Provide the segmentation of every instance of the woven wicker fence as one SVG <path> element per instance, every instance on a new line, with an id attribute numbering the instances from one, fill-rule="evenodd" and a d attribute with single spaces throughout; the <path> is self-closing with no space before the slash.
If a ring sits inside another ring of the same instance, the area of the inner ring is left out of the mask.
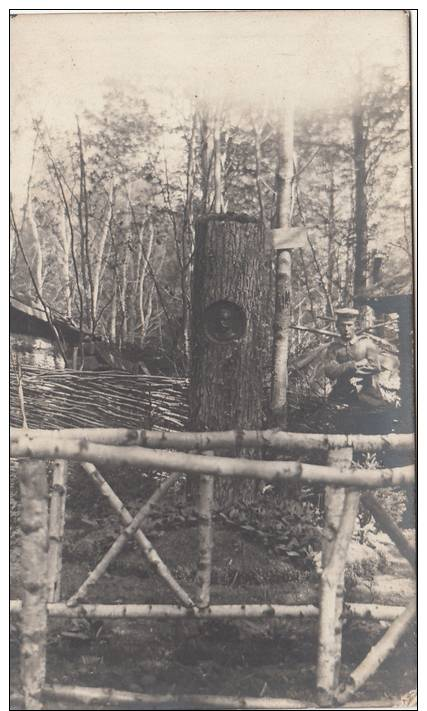
<path id="1" fill-rule="evenodd" d="M 116 371 L 96 372 L 68 370 L 49 370 L 28 366 L 21 366 L 20 373 L 23 398 L 19 397 L 18 375 L 13 368 L 10 374 L 10 412 L 12 426 L 22 427 L 24 410 L 28 427 L 47 429 L 79 427 L 143 427 L 152 429 L 181 430 L 188 420 L 187 379 L 158 376 L 135 375 Z"/>

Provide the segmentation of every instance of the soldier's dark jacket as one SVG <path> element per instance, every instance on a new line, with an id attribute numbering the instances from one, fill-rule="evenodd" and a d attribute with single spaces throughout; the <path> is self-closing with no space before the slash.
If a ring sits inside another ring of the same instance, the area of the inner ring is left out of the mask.
<path id="1" fill-rule="evenodd" d="M 380 361 L 377 347 L 368 336 L 361 336 L 354 336 L 349 342 L 339 338 L 329 346 L 326 355 L 325 373 L 330 380 L 336 381 L 331 393 L 331 398 L 345 402 L 350 402 L 363 396 L 368 396 L 382 399 L 380 392 L 375 383 L 375 376 L 370 376 L 361 380 L 362 386 L 359 393 L 351 379 L 357 376 L 357 362 L 367 359 L 369 366 L 380 370 Z"/>

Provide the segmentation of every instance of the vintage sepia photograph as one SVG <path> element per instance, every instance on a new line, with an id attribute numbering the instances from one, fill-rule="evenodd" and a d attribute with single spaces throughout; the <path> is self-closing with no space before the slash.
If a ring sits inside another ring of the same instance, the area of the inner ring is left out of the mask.
<path id="1" fill-rule="evenodd" d="M 10 11 L 10 509 L 10 709 L 216 709 L 417 708 L 417 520 L 415 432 L 414 207 L 414 67 L 416 10 L 266 10 Z"/>

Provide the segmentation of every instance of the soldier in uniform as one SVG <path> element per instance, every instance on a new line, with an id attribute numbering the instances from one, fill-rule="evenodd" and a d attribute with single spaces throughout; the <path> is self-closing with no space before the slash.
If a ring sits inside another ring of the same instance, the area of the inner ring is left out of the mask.
<path id="1" fill-rule="evenodd" d="M 350 426 L 357 427 L 363 426 L 363 418 L 368 417 L 365 423 L 368 428 L 369 413 L 381 411 L 386 404 L 375 380 L 381 369 L 379 349 L 368 335 L 356 335 L 356 320 L 359 314 L 358 310 L 351 308 L 341 308 L 336 310 L 336 326 L 339 336 L 328 348 L 326 358 L 325 374 L 334 383 L 328 400 L 336 404 L 339 410 L 347 410 L 352 419 Z"/>

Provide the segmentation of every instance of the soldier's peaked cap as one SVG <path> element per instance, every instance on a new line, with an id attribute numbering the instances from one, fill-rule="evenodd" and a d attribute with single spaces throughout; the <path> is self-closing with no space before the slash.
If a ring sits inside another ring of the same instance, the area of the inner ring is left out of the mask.
<path id="1" fill-rule="evenodd" d="M 357 309 L 351 308 L 339 308 L 334 311 L 336 312 L 335 313 L 336 317 L 343 317 L 351 319 L 355 318 L 359 315 L 359 311 Z"/>

